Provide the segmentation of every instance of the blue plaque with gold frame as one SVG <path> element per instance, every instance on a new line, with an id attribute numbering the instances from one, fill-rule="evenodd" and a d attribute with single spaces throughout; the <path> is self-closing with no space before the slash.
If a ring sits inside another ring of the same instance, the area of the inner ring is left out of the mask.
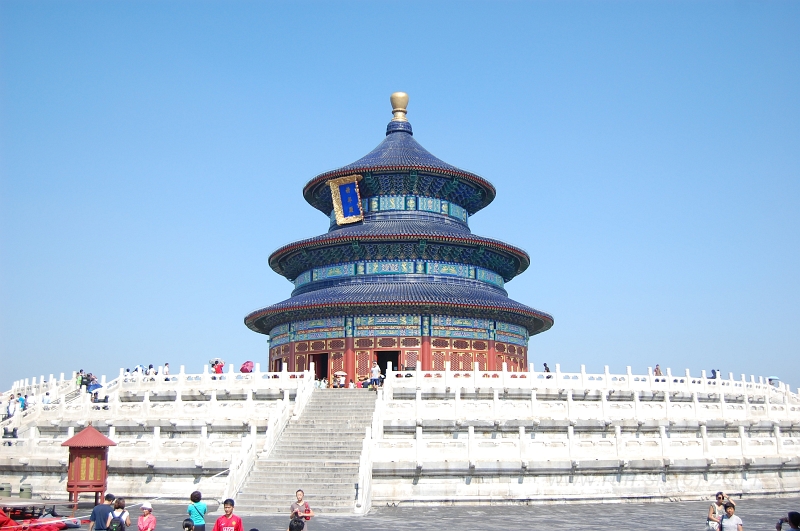
<path id="1" fill-rule="evenodd" d="M 363 214 L 358 186 L 358 182 L 363 177 L 360 175 L 351 175 L 327 181 L 331 191 L 333 205 L 336 218 L 337 225 L 342 225 L 357 222 L 363 220 Z"/>

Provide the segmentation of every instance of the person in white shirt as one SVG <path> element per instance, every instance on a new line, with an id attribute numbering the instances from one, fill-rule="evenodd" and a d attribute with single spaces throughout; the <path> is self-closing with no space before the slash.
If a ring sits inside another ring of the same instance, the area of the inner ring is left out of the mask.
<path id="1" fill-rule="evenodd" d="M 728 502 L 724 504 L 725 513 L 720 522 L 720 531 L 743 531 L 743 523 L 740 517 L 739 517 L 734 514 L 735 510 L 735 504 Z"/>
<path id="2" fill-rule="evenodd" d="M 46 392 L 44 398 L 43 396 L 42 403 L 43 405 L 47 405 L 51 403 L 51 399 L 50 394 L 49 392 Z"/>

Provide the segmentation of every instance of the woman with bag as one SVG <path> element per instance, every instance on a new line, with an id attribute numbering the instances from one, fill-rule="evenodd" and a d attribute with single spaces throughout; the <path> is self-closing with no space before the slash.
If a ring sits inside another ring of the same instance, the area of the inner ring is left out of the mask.
<path id="1" fill-rule="evenodd" d="M 130 514 L 125 509 L 125 499 L 123 498 L 119 497 L 114 500 L 114 510 L 109 515 L 106 522 L 106 529 L 110 531 L 125 531 L 126 527 L 131 526 Z"/>
<path id="2" fill-rule="evenodd" d="M 191 502 L 187 509 L 187 513 L 191 519 L 194 527 L 194 531 L 205 531 L 205 522 L 204 518 L 207 512 L 207 507 L 205 503 L 201 501 L 202 497 L 201 492 L 195 490 L 190 496 Z"/>

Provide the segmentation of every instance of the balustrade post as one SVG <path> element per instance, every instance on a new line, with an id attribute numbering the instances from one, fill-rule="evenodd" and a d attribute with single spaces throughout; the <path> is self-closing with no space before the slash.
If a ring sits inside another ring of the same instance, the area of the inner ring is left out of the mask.
<path id="1" fill-rule="evenodd" d="M 632 370 L 631 366 L 626 366 L 626 373 L 627 389 L 630 390 L 633 388 L 632 380 L 633 380 Z"/>
<path id="2" fill-rule="evenodd" d="M 519 426 L 519 454 L 520 460 L 523 464 L 525 462 L 526 448 L 526 431 L 524 426 Z"/>
<path id="3" fill-rule="evenodd" d="M 670 407 L 671 409 L 670 392 L 668 389 L 664 391 L 664 399 L 665 417 L 668 421 L 670 418 L 671 414 Z"/>
<path id="4" fill-rule="evenodd" d="M 634 390 L 633 392 L 634 410 L 634 418 L 637 419 L 641 418 L 640 415 L 640 391 L 638 390 Z"/>
<path id="5" fill-rule="evenodd" d="M 604 420 L 608 418 L 608 394 L 609 392 L 606 388 L 601 391 L 601 410 L 602 416 Z"/>
<path id="6" fill-rule="evenodd" d="M 415 446 L 416 462 L 417 468 L 420 468 L 422 463 L 422 427 L 418 425 L 415 431 Z"/>
<path id="7" fill-rule="evenodd" d="M 586 381 L 587 381 L 586 377 L 586 373 L 585 364 L 581 364 L 580 367 L 580 384 L 585 390 L 586 388 Z"/>
<path id="8" fill-rule="evenodd" d="M 474 430 L 474 426 L 470 425 L 468 428 L 467 454 L 469 466 L 472 468 L 475 466 L 474 451 L 475 435 Z"/>
<path id="9" fill-rule="evenodd" d="M 459 415 L 461 408 L 461 387 L 459 386 L 455 389 L 454 404 L 454 415 L 455 419 L 459 419 Z"/>
<path id="10" fill-rule="evenodd" d="M 153 426 L 153 442 L 151 450 L 151 455 L 154 462 L 159 456 L 160 452 L 161 440 L 160 441 L 161 430 L 160 426 Z"/>
<path id="11" fill-rule="evenodd" d="M 573 410 L 573 390 L 568 388 L 567 393 L 567 418 L 571 423 L 573 420 L 573 416 L 572 418 Z"/>
<path id="12" fill-rule="evenodd" d="M 570 422 L 567 428 L 567 437 L 568 457 L 571 462 L 573 461 L 573 450 L 574 428 L 574 422 L 571 418 L 569 421 Z"/>
<path id="13" fill-rule="evenodd" d="M 621 444 L 622 446 L 621 433 L 621 425 L 614 425 L 615 438 L 616 456 L 618 460 L 622 457 L 622 451 Z"/>
<path id="14" fill-rule="evenodd" d="M 532 389 L 531 391 L 530 406 L 530 412 L 532 417 L 536 417 L 537 407 L 537 393 L 536 389 Z"/>
<path id="15" fill-rule="evenodd" d="M 666 431 L 666 427 L 662 425 L 663 426 L 659 426 L 660 442 L 661 449 L 662 459 L 667 459 L 668 448 Z"/>
<path id="16" fill-rule="evenodd" d="M 743 458 L 747 456 L 746 448 L 747 440 L 745 430 L 745 425 L 740 424 L 738 428 L 740 443 L 741 450 L 741 454 Z"/>
<path id="17" fill-rule="evenodd" d="M 780 427 L 776 422 L 773 428 L 773 433 L 776 440 L 776 452 L 779 457 L 783 454 L 782 441 L 782 436 L 781 432 Z"/>
<path id="18" fill-rule="evenodd" d="M 421 418 L 420 416 L 422 409 L 422 393 L 421 389 L 417 389 L 415 393 L 415 418 Z"/>
<path id="19" fill-rule="evenodd" d="M 706 422 L 705 420 L 700 420 L 700 430 L 702 442 L 702 446 L 703 452 L 704 457 L 708 458 L 709 454 L 709 443 Z"/>
<path id="20" fill-rule="evenodd" d="M 560 365 L 558 362 L 555 366 L 555 375 L 554 377 L 556 381 L 556 387 L 560 387 L 562 384 L 561 372 Z"/>
<path id="21" fill-rule="evenodd" d="M 601 387 L 608 390 L 610 383 L 610 373 L 609 366 L 605 364 L 604 369 L 604 385 Z"/>
<path id="22" fill-rule="evenodd" d="M 726 406 L 724 394 L 724 390 L 720 385 L 719 392 L 720 417 L 720 418 L 725 419 L 727 415 L 726 414 Z"/>
<path id="23" fill-rule="evenodd" d="M 499 405 L 499 391 L 496 387 L 493 391 L 492 414 L 495 419 L 498 417 L 500 408 Z"/>

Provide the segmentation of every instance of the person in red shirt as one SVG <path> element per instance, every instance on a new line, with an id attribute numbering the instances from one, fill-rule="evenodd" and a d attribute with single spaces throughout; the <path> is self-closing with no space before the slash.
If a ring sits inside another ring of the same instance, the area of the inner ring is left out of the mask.
<path id="1" fill-rule="evenodd" d="M 224 514 L 217 519 L 214 526 L 213 531 L 244 531 L 241 518 L 233 514 L 234 506 L 234 500 L 229 498 L 223 501 Z"/>

